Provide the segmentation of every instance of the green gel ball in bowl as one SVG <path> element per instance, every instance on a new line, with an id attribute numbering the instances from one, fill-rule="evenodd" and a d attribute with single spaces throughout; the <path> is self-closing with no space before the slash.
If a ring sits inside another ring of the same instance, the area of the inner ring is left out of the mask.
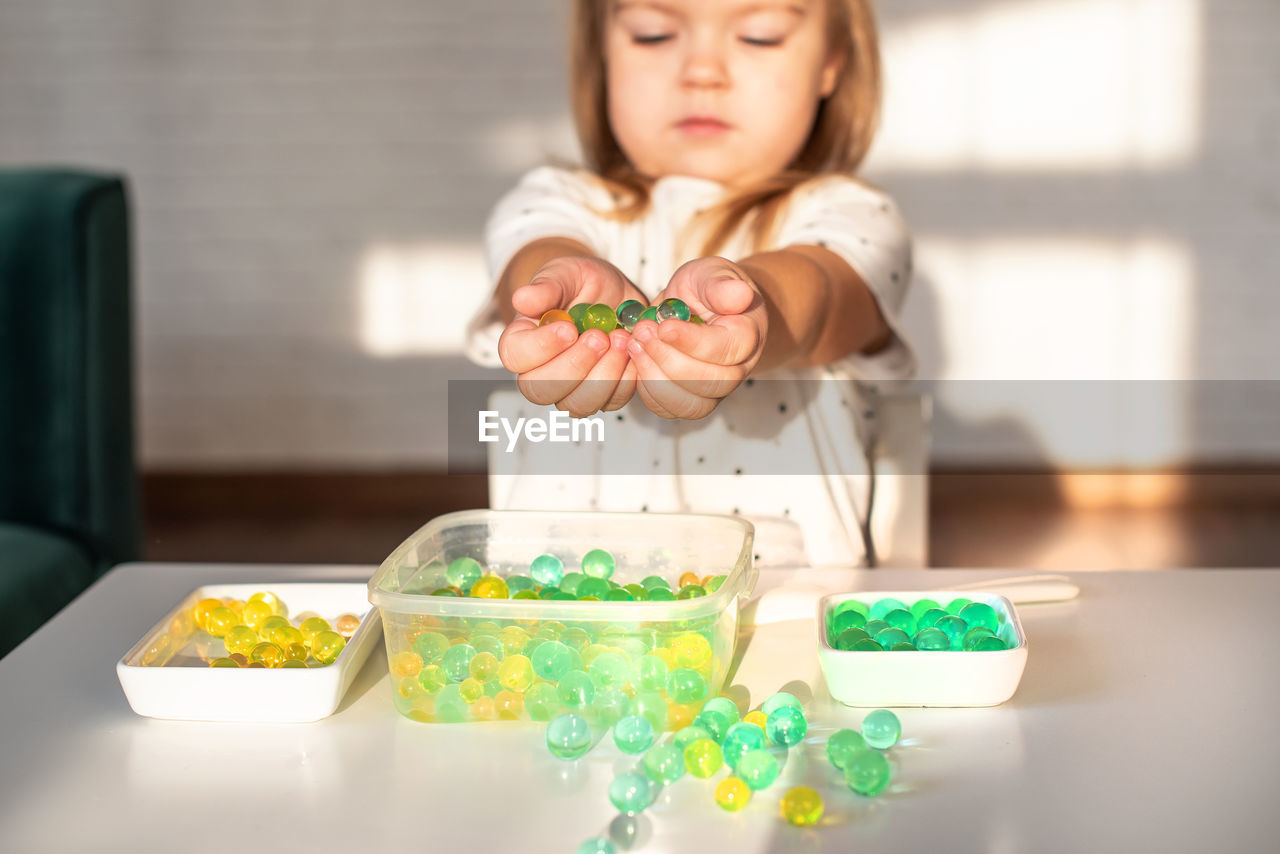
<path id="1" fill-rule="evenodd" d="M 739 721 L 740 717 L 739 711 L 737 706 L 733 701 L 726 697 L 716 697 L 707 701 L 702 710 L 703 712 L 714 711 L 724 715 L 729 721 L 730 725 L 735 724 Z"/>
<path id="2" fill-rule="evenodd" d="M 905 603 L 896 598 L 890 597 L 886 597 L 878 600 L 870 606 L 870 617 L 873 619 L 879 619 L 883 620 L 886 614 L 891 611 L 896 609 L 909 610 Z"/>
<path id="3" fill-rule="evenodd" d="M 557 640 L 548 640 L 538 646 L 534 651 L 531 657 L 531 663 L 536 676 L 549 682 L 558 682 L 573 667 L 573 656 L 569 647 Z"/>
<path id="4" fill-rule="evenodd" d="M 615 568 L 615 560 L 612 554 L 602 549 L 593 549 L 584 555 L 582 561 L 582 569 L 585 574 L 592 577 L 602 579 L 608 579 L 613 575 Z"/>
<path id="5" fill-rule="evenodd" d="M 618 720 L 613 726 L 613 739 L 618 748 L 627 754 L 639 754 L 649 749 L 653 744 L 656 733 L 650 721 L 638 715 L 628 715 Z"/>
<path id="6" fill-rule="evenodd" d="M 979 625 L 971 628 L 966 632 L 962 639 L 962 649 L 967 650 L 973 650 L 976 644 L 981 638 L 993 636 L 993 632 L 985 626 Z"/>
<path id="7" fill-rule="evenodd" d="M 856 641 L 851 651 L 868 652 L 878 652 L 885 651 L 883 647 L 873 639 L 869 638 Z"/>
<path id="8" fill-rule="evenodd" d="M 909 643 L 911 638 L 908 634 L 900 629 L 891 627 L 883 630 L 872 637 L 882 648 L 889 649 L 896 645 L 903 643 Z"/>
<path id="9" fill-rule="evenodd" d="M 605 687 L 597 691 L 596 696 L 588 710 L 592 722 L 603 729 L 613 726 L 628 715 L 631 705 L 630 700 L 623 691 L 615 687 Z"/>
<path id="10" fill-rule="evenodd" d="M 948 614 L 954 615 L 958 616 L 964 607 L 972 603 L 972 600 L 964 597 L 959 597 L 950 601 L 945 607 Z"/>
<path id="11" fill-rule="evenodd" d="M 473 557 L 460 557 L 450 563 L 446 571 L 446 578 L 450 585 L 467 592 L 470 588 L 483 574 L 481 566 Z"/>
<path id="12" fill-rule="evenodd" d="M 596 690 L 593 682 L 588 674 L 579 670 L 571 670 L 560 679 L 557 688 L 559 699 L 569 709 L 575 711 L 585 710 L 594 700 Z"/>
<path id="13" fill-rule="evenodd" d="M 650 779 L 642 773 L 635 771 L 620 774 L 609 786 L 609 799 L 618 810 L 624 814 L 635 814 L 643 811 L 651 805 L 655 794 L 653 785 Z"/>
<path id="14" fill-rule="evenodd" d="M 963 646 L 963 638 L 968 629 L 967 624 L 961 617 L 949 615 L 938 621 L 935 627 L 946 633 L 950 642 L 950 650 L 960 650 Z"/>
<path id="15" fill-rule="evenodd" d="M 841 613 L 833 618 L 831 622 L 831 631 L 836 635 L 849 628 L 864 628 L 867 622 L 867 618 L 860 612 L 855 610 L 850 609 Z"/>
<path id="16" fill-rule="evenodd" d="M 913 614 L 909 611 L 904 609 L 894 609 L 887 613 L 883 619 L 890 626 L 904 632 L 908 635 L 914 634 L 917 629 L 917 620 Z"/>
<path id="17" fill-rule="evenodd" d="M 937 601 L 927 598 L 922 598 L 912 603 L 909 608 L 911 613 L 918 621 L 923 614 L 932 609 L 941 609 L 940 605 Z"/>
<path id="18" fill-rule="evenodd" d="M 917 632 L 913 641 L 918 650 L 927 651 L 945 651 L 950 649 L 950 639 L 943 630 L 933 627 L 928 627 Z"/>
<path id="19" fill-rule="evenodd" d="M 598 655 L 592 662 L 589 668 L 590 674 L 601 687 L 624 687 L 628 681 L 630 674 L 630 664 L 626 657 L 616 652 L 605 652 Z"/>
<path id="20" fill-rule="evenodd" d="M 930 608 L 919 616 L 917 622 L 917 630 L 934 627 L 940 619 L 948 615 L 946 611 L 940 608 Z"/>
<path id="21" fill-rule="evenodd" d="M 864 718 L 861 729 L 863 738 L 870 747 L 881 749 L 888 749 L 898 742 L 901 734 L 901 725 L 897 715 L 887 709 L 878 709 L 871 712 Z"/>
<path id="22" fill-rule="evenodd" d="M 863 628 L 867 633 L 869 637 L 873 638 L 882 631 L 891 627 L 885 621 L 878 619 L 872 619 L 867 622 Z"/>
<path id="23" fill-rule="evenodd" d="M 854 649 L 858 642 L 870 638 L 864 629 L 857 627 L 853 627 L 843 631 L 836 637 L 833 645 L 837 650 L 848 651 Z"/>
<path id="24" fill-rule="evenodd" d="M 769 751 L 761 749 L 747 751 L 739 758 L 735 771 L 736 776 L 740 777 L 753 791 L 758 791 L 767 787 L 777 780 L 780 772 L 777 760 Z"/>
<path id="25" fill-rule="evenodd" d="M 851 729 L 842 729 L 830 735 L 826 747 L 826 753 L 829 761 L 837 769 L 844 770 L 849 758 L 858 751 L 868 749 L 865 740 L 859 732 Z"/>
<path id="26" fill-rule="evenodd" d="M 702 676 L 696 671 L 688 668 L 678 668 L 670 672 L 667 682 L 667 692 L 670 698 L 677 703 L 685 704 L 695 702 L 704 698 L 707 691 L 706 683 Z"/>
<path id="27" fill-rule="evenodd" d="M 592 744 L 592 735 L 587 721 L 578 715 L 570 713 L 560 715 L 549 722 L 546 732 L 546 741 L 549 751 L 558 758 L 566 761 L 579 758 L 589 750 Z"/>
<path id="28" fill-rule="evenodd" d="M 967 622 L 970 627 L 984 626 L 994 634 L 999 628 L 999 619 L 996 610 L 988 604 L 980 602 L 972 602 L 963 607 L 958 615 Z"/>
<path id="29" fill-rule="evenodd" d="M 663 785 L 668 785 L 683 776 L 685 772 L 685 764 L 682 750 L 670 744 L 660 744 L 652 746 L 644 757 L 641 764 L 645 772 L 653 781 Z"/>
<path id="30" fill-rule="evenodd" d="M 974 645 L 973 650 L 981 652 L 990 651 L 1001 651 L 1009 648 L 1001 638 L 994 636 L 987 636 L 978 640 Z"/>
<path id="31" fill-rule="evenodd" d="M 868 749 L 855 752 L 847 759 L 844 771 L 846 783 L 851 790 L 862 796 L 873 797 L 882 792 L 888 785 L 890 778 L 890 764 L 884 755 L 875 750 Z"/>
<path id="32" fill-rule="evenodd" d="M 559 585 L 564 576 L 563 562 L 556 556 L 548 554 L 543 554 L 534 559 L 530 566 L 530 574 L 533 580 L 542 586 L 554 586 Z"/>

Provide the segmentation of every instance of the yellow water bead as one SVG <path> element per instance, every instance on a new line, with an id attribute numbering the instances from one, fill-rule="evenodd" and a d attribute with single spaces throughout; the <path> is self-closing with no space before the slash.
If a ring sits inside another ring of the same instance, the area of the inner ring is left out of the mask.
<path id="1" fill-rule="evenodd" d="M 288 608 L 276 594 L 266 591 L 253 592 L 248 601 L 253 602 L 262 602 L 272 608 L 272 614 L 288 618 Z"/>
<path id="2" fill-rule="evenodd" d="M 324 619 L 320 617 L 311 617 L 303 621 L 298 627 L 302 637 L 303 642 L 309 645 L 314 645 L 314 638 L 319 633 L 332 631 L 330 624 Z"/>
<path id="3" fill-rule="evenodd" d="M 246 603 L 241 615 L 245 624 L 255 630 L 261 630 L 267 618 L 273 616 L 273 611 L 267 603 L 259 601 L 251 601 Z"/>
<path id="4" fill-rule="evenodd" d="M 413 651 L 402 651 L 393 657 L 390 664 L 392 673 L 400 678 L 415 677 L 423 667 L 423 658 Z"/>
<path id="5" fill-rule="evenodd" d="M 212 598 L 207 598 L 199 601 L 193 608 L 192 613 L 193 622 L 201 629 L 207 630 L 207 617 L 213 610 L 224 606 L 220 599 Z"/>

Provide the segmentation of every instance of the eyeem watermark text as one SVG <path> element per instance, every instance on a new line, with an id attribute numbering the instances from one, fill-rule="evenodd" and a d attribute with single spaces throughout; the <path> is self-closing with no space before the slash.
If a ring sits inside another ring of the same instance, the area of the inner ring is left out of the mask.
<path id="1" fill-rule="evenodd" d="M 550 442 L 557 443 L 604 441 L 604 419 L 597 417 L 590 417 L 577 419 L 562 411 L 551 412 L 549 418 L 518 418 L 513 422 L 493 410 L 479 410 L 478 415 L 478 441 L 482 443 L 500 442 L 502 436 L 506 437 L 505 452 L 510 453 L 521 438 L 532 443 Z"/>

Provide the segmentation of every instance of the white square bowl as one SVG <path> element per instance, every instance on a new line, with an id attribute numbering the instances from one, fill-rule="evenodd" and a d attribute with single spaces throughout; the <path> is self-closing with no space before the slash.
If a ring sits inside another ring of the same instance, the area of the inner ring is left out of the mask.
<path id="1" fill-rule="evenodd" d="M 261 583 L 210 585 L 193 590 L 137 642 L 117 663 L 117 673 L 128 702 L 137 714 L 155 718 L 212 721 L 267 722 L 310 722 L 331 715 L 380 636 L 381 623 L 378 609 L 370 607 L 364 583 Z M 175 618 L 204 598 L 232 598 L 245 600 L 253 593 L 266 590 L 276 593 L 294 614 L 313 611 L 331 620 L 344 613 L 357 614 L 361 622 L 336 660 L 330 666 L 313 668 L 211 668 L 197 657 L 180 653 L 174 657 L 191 663 L 143 667 L 139 661 L 153 639 L 163 634 Z"/>
<path id="2" fill-rule="evenodd" d="M 1025 667 L 1028 650 L 1027 639 L 1013 604 L 1001 595 L 970 591 L 878 592 L 831 594 L 818 601 L 819 658 L 830 695 L 843 704 L 858 707 L 985 707 L 998 705 L 1008 700 L 1016 690 Z M 976 602 L 984 602 L 994 609 L 1016 643 L 1004 651 L 846 651 L 833 648 L 827 639 L 826 614 L 837 605 L 848 600 L 858 600 L 870 607 L 874 602 L 887 597 L 897 598 L 909 606 L 920 599 L 931 599 L 944 603 L 961 596 Z"/>

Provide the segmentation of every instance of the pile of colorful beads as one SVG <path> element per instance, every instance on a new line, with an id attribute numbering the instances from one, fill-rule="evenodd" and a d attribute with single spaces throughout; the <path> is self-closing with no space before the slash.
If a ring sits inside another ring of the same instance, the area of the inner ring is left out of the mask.
<path id="1" fill-rule="evenodd" d="M 670 581 L 659 575 L 647 576 L 637 583 L 622 585 L 612 580 L 616 563 L 612 554 L 602 549 L 593 549 L 584 554 L 580 563 L 581 571 L 565 571 L 565 563 L 556 555 L 542 554 L 532 560 L 528 574 L 514 574 L 504 577 L 494 573 L 487 573 L 478 561 L 470 557 L 459 557 L 449 563 L 445 572 L 446 585 L 430 592 L 436 596 L 469 596 L 475 598 L 575 601 L 670 601 L 695 598 L 716 592 L 726 579 L 725 575 L 698 576 L 695 572 L 685 572 L 678 580 L 677 589 L 672 591 Z"/>
<path id="2" fill-rule="evenodd" d="M 598 329 L 607 334 L 620 327 L 630 333 L 640 320 L 648 319 L 659 323 L 674 319 L 700 324 L 705 323 L 700 317 L 692 316 L 688 304 L 677 298 L 667 298 L 656 306 L 646 306 L 636 300 L 626 300 L 615 308 L 603 303 L 591 304 L 578 302 L 566 311 L 562 309 L 551 309 L 544 313 L 539 320 L 539 326 L 560 321 L 572 322 L 580 334 L 589 329 Z"/>
<path id="3" fill-rule="evenodd" d="M 705 702 L 692 722 L 669 739 L 658 740 L 642 719 L 624 718 L 613 724 L 613 741 L 624 753 L 643 756 L 635 768 L 620 773 L 609 787 L 608 798 L 623 816 L 634 816 L 650 807 L 663 785 L 668 787 L 686 775 L 706 780 L 727 766 L 728 774 L 717 781 L 712 794 L 717 805 L 729 812 L 741 811 L 757 793 L 774 785 L 780 774 L 778 755 L 803 742 L 809 726 L 799 699 L 783 691 L 768 698 L 760 708 L 739 719 L 738 707 L 728 698 L 718 697 Z M 888 787 L 890 764 L 882 752 L 895 745 L 901 736 L 901 724 L 892 712 L 882 709 L 867 714 L 860 731 L 843 729 L 829 737 L 825 751 L 830 762 L 843 776 L 846 786 L 860 796 L 874 797 Z M 586 753 L 595 743 L 590 725 L 578 715 L 566 714 L 551 721 L 546 730 L 547 748 L 560 759 L 574 760 Z M 810 786 L 789 787 L 778 803 L 782 818 L 799 828 L 817 825 L 825 811 L 822 795 Z M 579 854 L 597 854 L 616 850 L 612 841 L 604 836 L 591 838 L 578 847 Z"/>
<path id="4" fill-rule="evenodd" d="M 1010 648 L 1011 629 L 1006 615 L 984 602 L 976 602 L 963 597 L 954 599 L 945 606 L 932 599 L 924 598 L 909 604 L 887 596 L 869 605 L 854 599 L 845 600 L 828 609 L 825 617 L 827 642 L 833 649 L 845 651 L 998 651 Z"/>
<path id="5" fill-rule="evenodd" d="M 345 648 L 346 642 L 359 625 L 359 618 L 352 614 L 343 614 L 331 624 L 324 618 L 314 615 L 300 615 L 297 626 L 290 623 L 287 605 L 274 593 L 262 591 L 253 594 L 246 600 L 205 598 L 175 618 L 165 633 L 148 647 L 141 659 L 142 666 L 162 666 L 191 640 L 201 659 L 213 667 L 286 668 L 322 667 L 333 663 Z"/>

